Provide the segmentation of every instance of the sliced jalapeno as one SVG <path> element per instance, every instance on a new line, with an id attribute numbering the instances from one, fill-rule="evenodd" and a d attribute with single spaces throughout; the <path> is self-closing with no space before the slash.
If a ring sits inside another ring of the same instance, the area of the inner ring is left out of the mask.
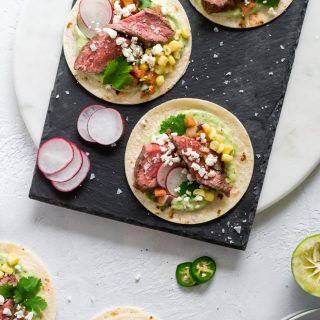
<path id="1" fill-rule="evenodd" d="M 191 264 L 190 273 L 193 279 L 200 284 L 205 283 L 212 279 L 215 274 L 216 270 L 216 265 L 215 261 L 211 258 L 206 256 L 204 256 L 197 259 Z"/>
<path id="2" fill-rule="evenodd" d="M 180 264 L 177 266 L 176 273 L 176 278 L 179 285 L 185 287 L 192 287 L 196 285 L 197 285 L 197 283 L 193 278 L 190 272 L 191 267 L 192 263 L 190 262 L 187 262 Z"/>

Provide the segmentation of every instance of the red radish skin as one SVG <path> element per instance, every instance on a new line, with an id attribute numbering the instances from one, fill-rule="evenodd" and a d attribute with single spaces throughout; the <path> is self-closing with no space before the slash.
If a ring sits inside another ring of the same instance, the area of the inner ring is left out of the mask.
<path id="1" fill-rule="evenodd" d="M 88 122 L 88 130 L 89 134 L 93 140 L 102 145 L 108 146 L 113 144 L 117 142 L 122 136 L 124 131 L 124 121 L 121 115 L 117 110 L 110 108 L 104 108 L 93 113 Z"/>
<path id="2" fill-rule="evenodd" d="M 103 109 L 105 109 L 105 107 L 100 105 L 91 105 L 83 109 L 79 116 L 77 123 L 77 129 L 79 134 L 85 141 L 93 143 L 97 142 L 90 137 L 88 130 L 88 122 L 90 118 L 94 112 Z"/>
<path id="3" fill-rule="evenodd" d="M 166 187 L 169 193 L 173 196 L 178 196 L 178 193 L 174 190 L 177 188 L 181 185 L 181 183 L 187 180 L 187 174 L 182 172 L 186 171 L 184 167 L 175 167 L 177 168 L 173 168 L 169 173 L 166 180 Z"/>
<path id="4" fill-rule="evenodd" d="M 173 165 L 173 166 L 162 164 L 158 171 L 157 176 L 157 181 L 159 186 L 163 188 L 166 188 L 166 180 L 169 173 L 173 168 L 177 167 L 177 165 Z"/>
<path id="5" fill-rule="evenodd" d="M 113 8 L 109 0 L 81 0 L 79 8 L 79 14 L 85 26 L 89 29 L 93 29 L 98 28 L 102 29 L 112 22 L 113 14 Z"/>
<path id="6" fill-rule="evenodd" d="M 65 182 L 70 180 L 71 179 L 78 173 L 82 166 L 83 160 L 81 152 L 77 146 L 75 144 L 71 143 L 74 153 L 74 157 L 73 159 L 68 166 L 64 169 L 55 174 L 50 175 L 46 175 L 46 178 L 52 181 L 57 182 Z"/>
<path id="7" fill-rule="evenodd" d="M 37 159 L 37 164 L 41 172 L 45 175 L 49 175 L 57 173 L 66 168 L 72 161 L 74 156 L 74 152 L 70 142 L 65 139 L 61 137 L 56 137 L 48 140 L 41 145 L 38 152 Z"/>
<path id="8" fill-rule="evenodd" d="M 90 170 L 90 161 L 87 155 L 82 151 L 81 152 L 81 153 L 83 160 L 82 166 L 80 170 L 73 178 L 68 181 L 64 182 L 51 182 L 55 189 L 56 189 L 61 192 L 67 193 L 72 191 L 79 187 L 86 178 L 87 177 Z"/>

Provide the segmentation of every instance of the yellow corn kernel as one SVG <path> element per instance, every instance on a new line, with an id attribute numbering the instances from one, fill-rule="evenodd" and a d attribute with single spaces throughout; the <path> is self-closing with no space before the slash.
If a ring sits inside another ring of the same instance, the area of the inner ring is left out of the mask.
<path id="1" fill-rule="evenodd" d="M 181 45 L 180 42 L 179 42 L 175 40 L 172 41 L 168 44 L 172 52 L 176 52 L 180 50 L 181 49 Z"/>
<path id="2" fill-rule="evenodd" d="M 166 56 L 162 55 L 158 58 L 158 61 L 157 62 L 159 66 L 166 66 L 168 62 L 168 58 Z"/>
<path id="3" fill-rule="evenodd" d="M 1 266 L 1 270 L 8 275 L 12 275 L 14 270 L 6 263 L 5 264 Z"/>
<path id="4" fill-rule="evenodd" d="M 4 277 L 4 272 L 0 271 L 0 279 Z"/>
<path id="5" fill-rule="evenodd" d="M 165 72 L 165 68 L 161 66 L 156 66 L 155 69 L 155 73 L 159 75 L 163 75 Z"/>
<path id="6" fill-rule="evenodd" d="M 158 77 L 157 75 L 156 82 L 157 86 L 162 86 L 165 81 L 164 76 L 163 75 L 159 75 Z"/>
<path id="7" fill-rule="evenodd" d="M 143 63 L 145 64 L 141 64 L 140 67 L 140 69 L 144 71 L 148 71 L 149 68 L 147 64 Z"/>
<path id="8" fill-rule="evenodd" d="M 217 133 L 215 129 L 213 128 L 211 128 L 211 130 L 209 134 L 209 139 L 211 140 L 215 140 L 217 135 Z"/>
<path id="9" fill-rule="evenodd" d="M 226 145 L 223 151 L 223 154 L 230 154 L 233 150 L 234 149 L 233 146 L 229 145 Z"/>
<path id="10" fill-rule="evenodd" d="M 173 67 L 170 65 L 169 65 L 165 67 L 165 74 L 171 73 L 173 71 Z"/>
<path id="11" fill-rule="evenodd" d="M 198 195 L 204 197 L 205 197 L 206 191 L 202 189 L 196 189 L 193 191 L 193 195 L 196 195 L 194 196 Z"/>
<path id="12" fill-rule="evenodd" d="M 202 127 L 204 131 L 207 135 L 209 135 L 211 131 L 211 127 L 207 124 L 206 123 L 202 125 Z"/>
<path id="13" fill-rule="evenodd" d="M 148 55 L 152 54 L 152 48 L 147 48 L 145 51 L 146 54 Z"/>
<path id="14" fill-rule="evenodd" d="M 209 202 L 213 202 L 215 198 L 215 193 L 212 191 L 205 191 L 205 194 L 204 199 Z"/>
<path id="15" fill-rule="evenodd" d="M 179 60 L 181 57 L 181 50 L 174 52 L 173 55 L 176 60 Z"/>
<path id="16" fill-rule="evenodd" d="M 172 52 L 170 47 L 168 45 L 164 45 L 163 47 L 165 55 L 169 56 Z"/>
<path id="17" fill-rule="evenodd" d="M 181 30 L 181 36 L 185 39 L 189 39 L 191 35 L 191 32 L 189 28 L 185 27 Z"/>
<path id="18" fill-rule="evenodd" d="M 217 151 L 219 148 L 220 144 L 216 141 L 212 141 L 210 144 L 210 149 L 216 152 L 217 152 Z"/>
<path id="19" fill-rule="evenodd" d="M 216 152 L 219 154 L 221 154 L 222 153 L 224 148 L 225 148 L 225 145 L 224 144 L 220 144 Z"/>
<path id="20" fill-rule="evenodd" d="M 221 158 L 221 160 L 225 163 L 229 163 L 233 161 L 233 157 L 231 155 L 227 154 L 223 154 Z"/>
<path id="21" fill-rule="evenodd" d="M 221 143 L 223 143 L 225 141 L 225 137 L 223 135 L 219 134 L 217 134 L 215 140 L 216 140 Z"/>
<path id="22" fill-rule="evenodd" d="M 176 63 L 176 61 L 172 55 L 169 55 L 168 57 L 168 61 L 170 65 L 174 66 Z"/>
<path id="23" fill-rule="evenodd" d="M 182 32 L 181 30 L 177 30 L 174 37 L 175 40 L 179 40 L 181 36 Z"/>
<path id="24" fill-rule="evenodd" d="M 13 267 L 17 265 L 19 262 L 19 257 L 15 254 L 9 254 L 7 258 L 7 262 L 9 266 Z"/>

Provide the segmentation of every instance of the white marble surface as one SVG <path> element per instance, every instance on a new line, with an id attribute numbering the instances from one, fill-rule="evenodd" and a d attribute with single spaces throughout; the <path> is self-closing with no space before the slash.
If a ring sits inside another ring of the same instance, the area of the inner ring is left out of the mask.
<path id="1" fill-rule="evenodd" d="M 241 252 L 107 220 L 50 206 L 29 200 L 27 196 L 30 185 L 36 151 L 19 114 L 13 87 L 12 62 L 13 58 L 13 38 L 23 0 L 7 2 L 0 14 L 0 122 L 0 170 L 1 174 L 0 193 L 0 240 L 8 240 L 23 243 L 42 257 L 52 274 L 58 291 L 59 301 L 58 320 L 87 319 L 102 309 L 118 305 L 135 305 L 156 313 L 162 320 L 208 320 L 277 320 L 298 310 L 320 306 L 320 302 L 301 291 L 293 281 L 290 269 L 290 256 L 298 241 L 308 235 L 320 232 L 320 200 L 319 196 L 320 172 L 318 167 L 298 189 L 256 219 L 247 251 Z M 217 260 L 218 268 L 215 280 L 208 286 L 187 290 L 179 289 L 174 280 L 174 269 L 179 262 L 192 259 L 203 254 L 209 254 Z M 135 283 L 135 277 L 139 273 L 141 277 L 140 283 Z M 71 296 L 71 303 L 66 299 Z"/>
<path id="2" fill-rule="evenodd" d="M 320 135 L 320 110 L 319 106 L 320 96 L 319 84 L 316 80 L 320 78 L 320 68 L 315 68 L 314 63 L 320 50 L 319 30 L 320 24 L 317 13 L 320 9 L 320 1 L 312 0 L 310 3 L 306 22 L 303 29 L 301 39 L 283 107 L 282 114 L 269 164 L 265 182 L 258 208 L 259 213 L 284 197 L 305 179 L 319 162 L 320 158 L 320 145 L 317 140 Z M 14 81 L 21 114 L 32 137 L 37 144 L 40 140 L 42 130 L 51 91 L 53 86 L 61 50 L 62 34 L 63 26 L 71 4 L 71 0 L 49 0 L 45 1 L 27 0 L 19 24 L 16 36 L 16 43 L 14 55 Z M 33 26 L 37 19 L 37 29 Z M 283 45 L 287 42 L 284 38 Z M 278 180 L 275 185 L 274 179 Z"/>

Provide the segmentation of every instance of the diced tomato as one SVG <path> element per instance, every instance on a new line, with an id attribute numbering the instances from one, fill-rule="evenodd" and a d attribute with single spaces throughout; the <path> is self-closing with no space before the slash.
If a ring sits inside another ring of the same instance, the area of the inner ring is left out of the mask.
<path id="1" fill-rule="evenodd" d="M 133 68 L 131 74 L 132 72 L 133 76 L 139 79 L 143 78 L 145 75 L 145 71 L 141 69 L 136 65 Z"/>
<path id="2" fill-rule="evenodd" d="M 156 90 L 156 89 L 155 85 L 150 85 L 149 88 L 149 94 L 154 94 Z"/>
<path id="3" fill-rule="evenodd" d="M 158 75 L 154 72 L 151 71 L 145 74 L 145 76 L 146 81 L 145 81 L 146 83 L 151 85 L 155 84 L 157 76 Z"/>
<path id="4" fill-rule="evenodd" d="M 244 16 L 250 12 L 250 10 L 252 10 L 255 5 L 255 3 L 254 2 L 250 2 L 248 5 L 242 4 L 240 5 L 242 10 L 242 15 Z"/>
<path id="5" fill-rule="evenodd" d="M 156 188 L 154 192 L 155 197 L 163 197 L 167 195 L 167 193 L 165 189 L 162 189 Z"/>

